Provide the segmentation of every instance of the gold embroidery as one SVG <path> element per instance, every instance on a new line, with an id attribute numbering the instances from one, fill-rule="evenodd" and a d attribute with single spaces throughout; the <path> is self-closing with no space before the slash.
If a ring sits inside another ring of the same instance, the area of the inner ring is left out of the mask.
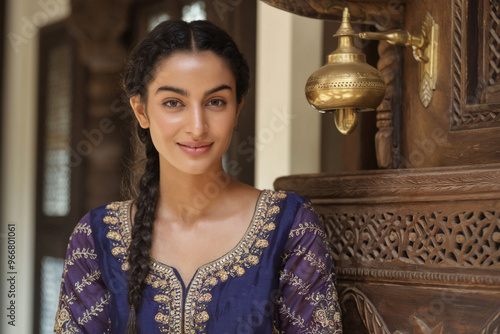
<path id="1" fill-rule="evenodd" d="M 182 307 L 182 288 L 180 283 L 176 278 L 174 271 L 168 267 L 164 267 L 152 261 L 150 272 L 146 278 L 146 284 L 150 285 L 158 291 L 153 300 L 159 304 L 159 311 L 155 317 L 155 321 L 159 323 L 159 331 L 163 333 L 181 333 L 182 324 L 182 316 L 180 312 Z"/>
<path id="2" fill-rule="evenodd" d="M 172 299 L 169 296 L 161 294 L 158 294 L 153 297 L 154 301 L 158 303 L 167 303 Z"/>
<path id="3" fill-rule="evenodd" d="M 106 236 L 107 238 L 112 240 L 119 241 L 121 240 L 121 236 L 118 232 L 114 231 L 109 231 L 111 232 L 108 232 Z"/>
<path id="4" fill-rule="evenodd" d="M 112 249 L 111 252 L 115 257 L 121 254 L 126 254 L 127 252 L 127 248 L 123 247 L 116 247 Z"/>
<path id="5" fill-rule="evenodd" d="M 227 281 L 228 277 L 228 273 L 224 270 L 221 270 L 216 274 L 219 279 L 223 282 Z"/>
<path id="6" fill-rule="evenodd" d="M 91 228 L 88 224 L 84 223 L 82 224 L 77 224 L 77 226 L 75 228 L 74 233 L 83 233 L 90 237 L 91 233 Z"/>
<path id="7" fill-rule="evenodd" d="M 260 248 L 264 248 L 268 247 L 268 241 L 263 239 L 260 240 L 259 239 L 255 245 L 256 247 Z"/>
<path id="8" fill-rule="evenodd" d="M 205 311 L 204 311 L 197 315 L 196 314 L 196 319 L 195 319 L 197 323 L 201 323 L 206 322 L 209 320 L 209 316 L 207 312 Z"/>
<path id="9" fill-rule="evenodd" d="M 336 290 L 331 277 L 328 281 L 326 295 L 319 293 L 311 295 L 311 303 L 314 307 L 312 315 L 313 320 L 315 323 L 311 333 L 315 333 L 319 334 L 324 333 L 341 333 L 341 324 L 340 326 L 341 317 Z"/>
<path id="10" fill-rule="evenodd" d="M 257 265 L 259 262 L 259 257 L 254 255 L 249 255 L 248 259 L 249 263 L 251 263 L 253 265 Z"/>
<path id="11" fill-rule="evenodd" d="M 55 326 L 54 331 L 59 334 L 70 334 L 79 332 L 79 329 L 70 316 L 69 307 L 63 303 L 61 303 L 60 307 L 57 312 L 55 322 Z"/>
<path id="12" fill-rule="evenodd" d="M 211 301 L 212 297 L 213 296 L 209 293 L 205 293 L 207 294 L 203 294 L 199 299 L 200 303 L 201 302 L 207 303 Z"/>
<path id="13" fill-rule="evenodd" d="M 320 236 L 324 238 L 326 238 L 326 233 L 317 225 L 309 222 L 299 223 L 299 227 L 290 231 L 289 236 L 290 237 L 296 236 L 303 235 L 308 231 Z"/>
<path id="14" fill-rule="evenodd" d="M 289 283 L 289 284 L 298 288 L 298 294 L 301 295 L 306 295 L 309 291 L 310 288 L 310 284 L 306 284 L 302 279 L 293 273 L 288 271 L 289 270 L 284 269 L 280 277 L 280 281 L 284 281 Z"/>
<path id="15" fill-rule="evenodd" d="M 87 286 L 91 285 L 94 281 L 98 280 L 101 276 L 101 274 L 100 270 L 96 270 L 96 271 L 89 273 L 87 273 L 81 282 L 77 282 L 75 285 L 75 291 L 79 293 L 81 293 L 84 287 Z"/>
<path id="16" fill-rule="evenodd" d="M 94 249 L 86 248 L 75 248 L 77 249 L 73 250 L 71 255 L 67 260 L 67 265 L 74 265 L 74 260 L 85 258 L 85 259 L 89 258 L 93 260 L 97 258 L 97 253 L 96 255 Z"/>
<path id="17" fill-rule="evenodd" d="M 155 321 L 165 325 L 168 324 L 169 316 L 161 313 L 160 311 L 159 313 L 157 313 L 155 317 Z"/>
<path id="18" fill-rule="evenodd" d="M 131 200 L 126 202 L 115 202 L 107 205 L 105 210 L 108 210 L 108 214 L 103 218 L 104 223 L 108 225 L 109 230 L 106 235 L 107 238 L 112 241 L 112 253 L 118 260 L 121 264 L 121 268 L 124 272 L 130 269 L 128 261 L 128 246 L 125 242 L 130 236 L 130 232 L 127 223 L 127 216 Z"/>
<path id="19" fill-rule="evenodd" d="M 337 293 L 334 282 L 335 278 L 334 274 L 329 272 L 326 260 L 331 258 L 331 250 L 325 233 L 321 226 L 311 222 L 303 222 L 289 233 L 289 238 L 301 237 L 307 233 L 320 237 L 326 251 L 323 258 L 317 254 L 305 247 L 298 245 L 291 251 L 282 256 L 283 264 L 293 256 L 301 257 L 314 267 L 320 276 L 321 283 L 327 290 L 315 291 L 309 294 L 309 287 L 295 274 L 284 269 L 280 278 L 281 281 L 285 280 L 291 285 L 296 286 L 298 294 L 305 295 L 304 299 L 313 307 L 311 318 L 308 322 L 306 327 L 300 321 L 300 317 L 296 318 L 291 309 L 286 307 L 282 298 L 279 301 L 279 313 L 284 315 L 289 319 L 291 324 L 303 328 L 298 333 L 307 334 L 343 333 L 340 321 L 341 316 Z M 315 212 L 310 203 L 304 203 L 303 207 Z"/>
<path id="20" fill-rule="evenodd" d="M 104 305 L 106 305 L 109 303 L 109 299 L 110 297 L 109 293 L 106 293 L 96 305 L 91 306 L 91 308 L 86 310 L 83 314 L 83 317 L 79 317 L 77 321 L 79 325 L 82 325 L 86 323 L 92 319 L 92 316 L 98 316 L 99 314 L 100 313 L 104 311 Z"/>
<path id="21" fill-rule="evenodd" d="M 300 314 L 295 315 L 295 311 L 291 311 L 291 308 L 287 308 L 285 304 L 280 300 L 281 305 L 279 309 L 279 313 L 284 315 L 289 319 L 291 324 L 300 328 L 304 328 L 304 320 L 300 315 Z"/>
<path id="22" fill-rule="evenodd" d="M 259 263 L 263 250 L 269 246 L 268 238 L 271 231 L 275 230 L 275 217 L 280 211 L 279 202 L 288 196 L 285 192 L 275 192 L 267 190 L 262 193 L 252 222 L 246 234 L 237 246 L 225 256 L 200 268 L 195 275 L 186 296 L 184 328 L 185 333 L 203 332 L 210 317 L 206 309 L 212 298 L 210 291 L 220 282 L 226 282 L 230 276 L 234 278 L 243 276 L 249 268 Z M 147 284 L 158 290 L 154 299 L 159 305 L 159 312 L 154 316 L 161 332 L 170 333 L 182 333 L 182 287 L 172 268 L 152 260 L 151 269 L 146 279 Z M 106 236 L 112 242 L 112 253 L 122 264 L 122 270 L 129 270 L 128 257 L 128 247 L 130 243 L 131 235 L 128 223 L 129 202 L 118 202 L 107 205 L 108 214 L 103 220 L 109 226 L 109 231 Z"/>
<path id="23" fill-rule="evenodd" d="M 317 213 L 314 208 L 311 202 L 309 201 L 307 201 L 303 203 L 303 206 L 304 208 L 309 210 L 317 215 Z"/>

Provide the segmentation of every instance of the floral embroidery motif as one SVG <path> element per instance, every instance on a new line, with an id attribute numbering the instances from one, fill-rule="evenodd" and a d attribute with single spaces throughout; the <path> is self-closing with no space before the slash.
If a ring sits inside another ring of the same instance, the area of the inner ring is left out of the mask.
<path id="1" fill-rule="evenodd" d="M 151 262 L 151 270 L 146 279 L 147 284 L 160 291 L 154 298 L 154 301 L 159 304 L 159 308 L 158 312 L 155 316 L 155 321 L 160 324 L 158 327 L 161 333 L 182 333 L 182 316 L 180 313 L 182 301 L 182 288 L 180 283 L 176 278 L 174 271 L 168 267 L 159 266 L 156 262 Z"/>
<path id="2" fill-rule="evenodd" d="M 55 325 L 54 332 L 62 334 L 68 334 L 77 333 L 79 330 L 76 324 L 71 319 L 69 310 L 68 306 L 62 303 L 57 313 L 55 321 Z"/>
<path id="3" fill-rule="evenodd" d="M 310 284 L 306 284 L 302 279 L 293 273 L 288 271 L 284 269 L 280 276 L 280 281 L 286 282 L 291 285 L 297 287 L 299 296 L 300 295 L 307 295 L 307 292 L 308 294 L 310 288 Z"/>
<path id="4" fill-rule="evenodd" d="M 333 281 L 329 279 L 326 295 L 320 293 L 312 294 L 311 299 L 315 307 L 312 315 L 314 322 L 314 327 L 310 331 L 310 333 L 316 333 L 320 334 L 325 333 L 342 333 L 338 329 L 341 318 L 340 311 L 332 301 L 337 301 L 338 299 L 336 290 Z"/>
<path id="5" fill-rule="evenodd" d="M 114 202 L 105 206 L 108 213 L 103 219 L 104 223 L 108 225 L 109 230 L 105 236 L 111 241 L 112 247 L 111 252 L 118 260 L 121 264 L 121 268 L 123 271 L 127 271 L 131 268 L 128 262 L 128 245 L 125 241 L 130 239 L 130 231 L 127 218 L 131 201 L 124 202 Z"/>
<path id="6" fill-rule="evenodd" d="M 105 305 L 109 304 L 110 295 L 111 294 L 107 293 L 94 305 L 90 307 L 92 308 L 86 310 L 83 315 L 83 317 L 79 317 L 77 321 L 79 325 L 82 325 L 86 323 L 91 320 L 93 316 L 98 316 L 99 314 L 100 313 L 104 311 L 104 305 Z"/>
<path id="7" fill-rule="evenodd" d="M 295 315 L 295 311 L 291 311 L 291 308 L 287 308 L 285 304 L 283 304 L 281 299 L 281 305 L 279 309 L 280 314 L 284 315 L 290 320 L 291 324 L 300 328 L 304 328 L 304 320 L 300 315 L 300 314 Z"/>
<path id="8" fill-rule="evenodd" d="M 289 237 L 298 236 L 304 235 L 308 231 L 324 238 L 326 238 L 326 234 L 320 227 L 315 224 L 309 222 L 306 222 L 299 224 L 299 227 L 290 231 Z"/>

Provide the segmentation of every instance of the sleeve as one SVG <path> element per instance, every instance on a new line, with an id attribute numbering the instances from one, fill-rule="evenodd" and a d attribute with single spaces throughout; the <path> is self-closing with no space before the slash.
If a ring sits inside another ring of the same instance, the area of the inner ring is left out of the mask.
<path id="1" fill-rule="evenodd" d="M 75 228 L 70 238 L 63 271 L 58 309 L 56 315 L 54 332 L 59 333 L 109 333 L 109 326 L 108 307 L 110 295 L 104 284 L 97 260 L 97 254 L 95 250 L 90 221 L 90 214 L 86 214 Z"/>
<path id="2" fill-rule="evenodd" d="M 295 218 L 286 243 L 282 261 L 280 276 L 280 291 L 281 295 L 278 300 L 275 318 L 280 319 L 276 325 L 279 332 L 288 334 L 297 333 L 319 333 L 338 334 L 342 333 L 341 315 L 335 283 L 335 276 L 332 259 L 332 254 L 324 228 L 310 202 L 305 202 L 299 209 Z"/>

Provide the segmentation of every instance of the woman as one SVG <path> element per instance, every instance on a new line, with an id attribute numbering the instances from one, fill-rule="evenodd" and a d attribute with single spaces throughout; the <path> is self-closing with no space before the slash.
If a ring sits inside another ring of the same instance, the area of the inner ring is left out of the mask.
<path id="1" fill-rule="evenodd" d="M 133 51 L 124 79 L 124 85 L 137 121 L 139 137 L 145 146 L 147 161 L 145 171 L 139 183 L 139 195 L 133 201 L 117 202 L 92 210 L 77 225 L 70 239 L 63 276 L 55 330 L 59 333 L 252 333 L 341 333 L 340 314 L 334 282 L 333 266 L 325 233 L 310 203 L 295 194 L 259 190 L 230 179 L 222 167 L 222 157 L 228 146 L 248 89 L 249 71 L 246 62 L 234 43 L 224 31 L 205 21 L 166 21 L 155 28 Z"/>

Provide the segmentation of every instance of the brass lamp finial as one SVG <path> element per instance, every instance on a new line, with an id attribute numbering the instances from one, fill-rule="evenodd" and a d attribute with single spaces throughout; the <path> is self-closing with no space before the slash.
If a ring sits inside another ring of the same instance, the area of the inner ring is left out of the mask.
<path id="1" fill-rule="evenodd" d="M 381 102 L 385 94 L 386 85 L 380 72 L 366 63 L 366 56 L 357 48 L 353 44 L 353 36 L 358 36 L 350 24 L 350 16 L 348 8 L 344 8 L 342 22 L 340 27 L 333 37 L 339 37 L 338 48 L 328 56 L 328 63 L 310 76 L 305 86 L 306 97 L 310 105 L 321 112 L 335 112 L 335 123 L 341 133 L 348 134 L 354 130 L 358 119 L 358 111 L 374 110 Z"/>

